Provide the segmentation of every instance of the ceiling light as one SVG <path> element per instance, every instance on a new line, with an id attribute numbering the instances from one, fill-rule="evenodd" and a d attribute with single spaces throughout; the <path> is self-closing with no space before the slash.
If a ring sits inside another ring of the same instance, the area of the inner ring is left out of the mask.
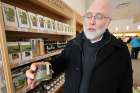
<path id="1" fill-rule="evenodd" d="M 137 28 L 138 29 L 140 30 L 140 25 L 138 25 Z"/>
<path id="2" fill-rule="evenodd" d="M 130 2 L 124 2 L 119 4 L 115 7 L 118 8 L 125 8 L 129 6 L 130 4 Z"/>
<path id="3" fill-rule="evenodd" d="M 120 29 L 117 27 L 114 29 L 117 31 Z"/>
<path id="4" fill-rule="evenodd" d="M 126 26 L 126 30 L 129 30 L 131 28 L 128 26 Z"/>

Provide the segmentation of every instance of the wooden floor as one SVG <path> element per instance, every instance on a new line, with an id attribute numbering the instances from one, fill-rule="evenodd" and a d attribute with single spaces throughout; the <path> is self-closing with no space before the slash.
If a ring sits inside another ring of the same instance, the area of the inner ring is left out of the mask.
<path id="1" fill-rule="evenodd" d="M 140 84 L 140 59 L 138 60 L 132 60 L 133 73 L 133 77 L 134 83 L 139 84 Z"/>
<path id="2" fill-rule="evenodd" d="M 133 79 L 135 90 L 134 88 L 133 93 L 140 93 L 140 89 L 136 89 L 137 86 L 140 86 L 140 59 L 136 60 L 132 60 L 133 74 Z"/>

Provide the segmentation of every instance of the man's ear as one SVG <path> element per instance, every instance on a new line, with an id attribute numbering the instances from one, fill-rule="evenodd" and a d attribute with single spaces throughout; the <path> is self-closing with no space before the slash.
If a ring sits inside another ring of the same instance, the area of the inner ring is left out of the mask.
<path id="1" fill-rule="evenodd" d="M 106 26 L 108 28 L 111 22 L 110 18 L 109 20 L 108 18 Z"/>

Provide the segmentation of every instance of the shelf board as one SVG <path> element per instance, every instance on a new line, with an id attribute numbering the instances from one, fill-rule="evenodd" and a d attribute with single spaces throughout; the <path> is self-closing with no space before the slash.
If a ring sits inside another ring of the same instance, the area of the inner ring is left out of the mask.
<path id="1" fill-rule="evenodd" d="M 26 93 L 30 91 L 31 90 L 33 89 L 29 89 L 31 88 L 27 85 L 25 85 L 25 86 L 17 91 L 15 92 L 18 93 Z M 64 84 L 64 80 L 61 84 L 60 82 L 60 85 L 55 88 L 52 92 L 53 93 L 57 93 L 57 92 Z M 41 82 L 40 82 L 36 84 L 35 87 L 35 88 L 41 84 Z"/>
<path id="2" fill-rule="evenodd" d="M 11 69 L 13 69 L 24 65 L 38 61 L 49 57 L 57 55 L 61 53 L 63 49 L 57 49 L 59 50 L 55 50 L 50 53 L 40 56 L 32 58 L 32 59 L 25 61 L 20 62 L 25 64 L 16 65 L 11 67 Z"/>
<path id="3" fill-rule="evenodd" d="M 52 93 L 57 93 L 57 92 L 64 84 L 64 80 L 60 85 L 56 87 Z"/>
<path id="4" fill-rule="evenodd" d="M 6 34 L 7 38 L 11 38 L 9 39 L 14 38 L 18 39 L 17 38 L 21 39 L 22 38 L 48 38 L 53 36 L 54 37 L 59 37 L 59 38 L 63 36 L 71 36 L 74 34 L 72 32 L 68 32 L 54 31 L 40 30 L 24 29 L 26 28 L 21 29 L 20 27 L 20 29 L 14 28 L 9 28 L 11 29 L 6 29 Z"/>
<path id="5" fill-rule="evenodd" d="M 33 89 L 29 89 L 31 88 L 27 85 L 26 85 L 20 89 L 15 92 L 18 93 L 26 93 L 30 91 L 31 90 Z M 41 82 L 39 82 L 35 85 L 36 88 L 39 84 L 40 85 Z"/>

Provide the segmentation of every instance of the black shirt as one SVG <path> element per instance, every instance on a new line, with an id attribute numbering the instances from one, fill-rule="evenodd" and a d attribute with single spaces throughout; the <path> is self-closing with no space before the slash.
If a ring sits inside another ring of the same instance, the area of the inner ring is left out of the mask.
<path id="1" fill-rule="evenodd" d="M 95 65 L 96 59 L 95 61 L 96 54 L 99 49 L 104 43 L 105 41 L 104 40 L 104 36 L 100 41 L 93 43 L 91 43 L 85 36 L 84 34 L 83 37 L 83 41 L 84 39 L 83 45 L 83 49 L 82 64 L 83 67 L 82 80 L 80 85 L 80 89 L 79 93 L 87 93 L 88 88 L 89 86 L 88 87 L 90 80 L 90 78 L 92 74 L 92 70 L 94 67 L 94 63 Z"/>

